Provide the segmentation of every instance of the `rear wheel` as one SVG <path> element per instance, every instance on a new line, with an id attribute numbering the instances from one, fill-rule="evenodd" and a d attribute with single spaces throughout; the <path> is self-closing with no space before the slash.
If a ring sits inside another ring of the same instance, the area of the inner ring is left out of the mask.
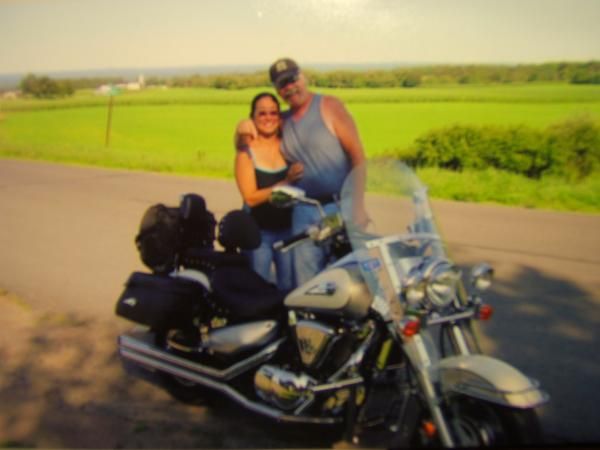
<path id="1" fill-rule="evenodd" d="M 450 406 L 449 423 L 455 444 L 462 447 L 524 446 L 522 445 L 542 444 L 542 437 L 538 417 L 533 409 L 520 409 L 507 407 L 459 395 L 452 400 Z"/>
<path id="2" fill-rule="evenodd" d="M 212 393 L 210 390 L 189 380 L 163 372 L 159 372 L 161 383 L 170 395 L 177 400 L 189 404 L 206 404 L 210 398 Z M 161 330 L 156 332 L 155 341 L 156 345 L 167 352 L 183 357 L 188 356 L 193 349 L 198 347 L 200 343 L 199 335 L 195 334 L 195 331 L 184 333 L 180 330 L 171 329 L 169 330 Z"/>

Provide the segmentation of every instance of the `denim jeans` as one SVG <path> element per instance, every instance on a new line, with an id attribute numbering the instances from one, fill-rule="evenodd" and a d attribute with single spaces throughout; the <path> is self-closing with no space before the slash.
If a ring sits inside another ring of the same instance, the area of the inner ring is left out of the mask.
<path id="1" fill-rule="evenodd" d="M 249 256 L 253 269 L 266 280 L 275 283 L 280 290 L 290 290 L 295 287 L 293 268 L 292 252 L 281 252 L 273 250 L 272 246 L 275 242 L 291 237 L 291 230 L 287 229 L 279 231 L 266 230 L 262 229 L 261 234 L 262 241 L 259 248 L 246 252 Z M 274 265 L 274 274 L 273 271 L 273 263 Z"/>
<path id="2" fill-rule="evenodd" d="M 307 240 L 294 248 L 293 253 L 295 276 L 295 280 L 299 286 L 308 281 L 324 268 L 328 262 L 323 248 L 318 246 L 311 240 Z M 292 232 L 294 235 L 306 230 L 308 226 L 319 222 L 321 218 L 319 211 L 315 206 L 304 204 L 298 204 L 294 206 L 292 217 Z M 329 203 L 323 206 L 326 214 L 332 214 L 339 210 L 336 203 Z"/>

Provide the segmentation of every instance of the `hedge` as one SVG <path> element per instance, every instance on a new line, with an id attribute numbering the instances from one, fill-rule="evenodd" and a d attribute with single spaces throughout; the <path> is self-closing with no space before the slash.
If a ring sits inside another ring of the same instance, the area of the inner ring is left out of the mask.
<path id="1" fill-rule="evenodd" d="M 391 153 L 416 167 L 436 167 L 459 171 L 467 168 L 476 169 L 494 168 L 536 179 L 546 174 L 558 175 L 571 180 L 583 179 L 600 168 L 600 123 L 589 117 L 577 117 L 551 126 L 543 130 L 522 126 L 505 127 L 495 126 L 476 126 L 456 125 L 441 129 L 433 130 L 418 138 L 412 147 Z"/>

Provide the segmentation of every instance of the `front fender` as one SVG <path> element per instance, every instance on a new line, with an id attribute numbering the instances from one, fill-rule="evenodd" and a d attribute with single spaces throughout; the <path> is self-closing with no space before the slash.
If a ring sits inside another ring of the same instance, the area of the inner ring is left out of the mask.
<path id="1" fill-rule="evenodd" d="M 539 389 L 539 383 L 527 377 L 518 370 L 510 365 L 497 359 L 483 355 L 464 355 L 444 358 L 439 363 L 439 371 L 442 394 L 457 393 L 477 398 L 494 403 L 506 406 L 526 409 L 536 407 L 548 401 L 549 397 L 547 393 Z"/>

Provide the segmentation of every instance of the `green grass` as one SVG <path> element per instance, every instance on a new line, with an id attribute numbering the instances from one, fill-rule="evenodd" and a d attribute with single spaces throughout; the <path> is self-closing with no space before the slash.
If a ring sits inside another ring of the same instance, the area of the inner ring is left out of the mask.
<path id="1" fill-rule="evenodd" d="M 575 183 L 568 182 L 562 179 L 550 177 L 539 180 L 534 180 L 521 176 L 492 169 L 477 171 L 466 171 L 459 173 L 433 168 L 426 168 L 418 171 L 419 176 L 428 187 L 432 197 L 442 198 L 461 201 L 488 202 L 506 205 L 515 205 L 523 207 L 594 213 L 600 212 L 600 177 L 590 177 L 582 181 Z"/>
<path id="2" fill-rule="evenodd" d="M 238 120 L 248 115 L 250 99 L 264 88 L 229 91 L 209 89 L 151 89 L 139 92 L 126 92 L 115 97 L 109 147 L 105 146 L 108 99 L 83 90 L 69 99 L 47 100 L 20 99 L 0 101 L 0 156 L 218 177 L 232 178 L 234 152 L 232 142 L 233 129 Z M 419 136 L 432 129 L 457 124 L 482 125 L 524 125 L 540 128 L 582 114 L 600 119 L 600 86 L 547 85 L 451 86 L 410 89 L 328 89 L 319 91 L 334 94 L 345 100 L 358 125 L 367 155 L 373 157 L 393 149 L 405 149 Z M 451 173 L 436 171 L 422 171 L 435 197 L 477 201 L 491 201 L 524 206 L 600 212 L 600 185 L 592 180 L 569 187 L 559 180 L 535 181 L 498 172 Z"/>
<path id="3" fill-rule="evenodd" d="M 600 103 L 514 103 L 448 102 L 450 103 L 424 102 L 422 103 L 393 103 L 349 104 L 348 108 L 353 114 L 368 154 L 375 155 L 389 150 L 406 148 L 419 136 L 432 129 L 458 124 L 481 125 L 525 125 L 533 127 L 542 128 L 570 117 L 588 115 L 600 118 Z"/>
<path id="4" fill-rule="evenodd" d="M 593 85 L 545 84 L 518 84 L 514 85 L 465 85 L 429 86 L 410 89 L 401 88 L 351 89 L 317 89 L 320 92 L 337 96 L 348 103 L 411 103 L 428 102 L 443 103 L 454 102 L 489 103 L 600 103 L 600 89 Z M 254 95 L 261 91 L 274 91 L 269 87 L 234 90 L 220 90 L 208 88 L 170 88 L 164 89 L 155 87 L 142 91 L 125 91 L 115 97 L 117 103 L 121 105 L 218 104 L 237 104 L 247 106 Z M 108 97 L 94 94 L 91 90 L 81 90 L 71 97 L 61 99 L 43 100 L 34 99 L 0 100 L 0 111 L 14 111 L 87 107 L 105 107 L 108 102 Z"/>

